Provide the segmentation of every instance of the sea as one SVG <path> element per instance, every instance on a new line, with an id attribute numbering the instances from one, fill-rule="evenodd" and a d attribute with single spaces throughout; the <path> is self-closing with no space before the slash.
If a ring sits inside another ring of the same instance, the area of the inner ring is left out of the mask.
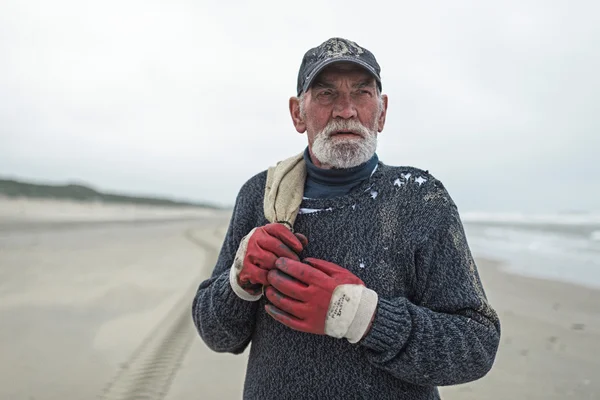
<path id="1" fill-rule="evenodd" d="M 600 210 L 599 212 L 578 213 L 537 214 L 468 212 L 461 215 L 468 241 L 474 256 L 495 259 L 503 262 L 503 268 L 509 272 L 529 276 L 567 282 L 600 289 Z"/>

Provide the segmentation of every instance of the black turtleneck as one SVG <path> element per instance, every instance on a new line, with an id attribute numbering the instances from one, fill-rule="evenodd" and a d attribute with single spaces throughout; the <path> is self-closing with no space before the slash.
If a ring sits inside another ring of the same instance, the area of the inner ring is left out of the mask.
<path id="1" fill-rule="evenodd" d="M 306 163 L 307 171 L 307 175 L 304 192 L 304 197 L 309 198 L 332 198 L 342 196 L 346 194 L 353 188 L 370 177 L 377 165 L 378 161 L 378 157 L 375 153 L 370 160 L 358 166 L 346 169 L 323 169 L 315 166 L 310 157 L 308 146 L 304 153 L 304 159 Z"/>

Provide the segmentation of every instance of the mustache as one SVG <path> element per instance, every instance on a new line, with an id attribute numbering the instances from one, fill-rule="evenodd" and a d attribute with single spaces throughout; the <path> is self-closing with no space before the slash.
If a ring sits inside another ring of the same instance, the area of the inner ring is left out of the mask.
<path id="1" fill-rule="evenodd" d="M 330 137 L 334 134 L 340 132 L 351 132 L 360 136 L 363 138 L 367 137 L 371 132 L 363 125 L 359 121 L 355 120 L 338 120 L 334 119 L 328 123 L 326 127 L 323 129 L 322 134 L 327 137 Z"/>

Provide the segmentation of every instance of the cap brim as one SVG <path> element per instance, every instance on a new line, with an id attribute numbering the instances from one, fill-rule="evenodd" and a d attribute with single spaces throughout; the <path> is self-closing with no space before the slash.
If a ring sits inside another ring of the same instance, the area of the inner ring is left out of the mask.
<path id="1" fill-rule="evenodd" d="M 375 78 L 377 82 L 379 87 L 381 88 L 381 81 L 377 73 L 374 68 L 367 63 L 362 60 L 355 57 L 338 57 L 334 58 L 331 58 L 321 61 L 311 72 L 307 77 L 304 82 L 302 92 L 306 92 L 311 85 L 314 80 L 323 69 L 332 64 L 337 63 L 344 62 L 348 62 L 356 64 L 362 67 L 368 71 Z M 299 96 L 302 93 L 298 93 Z"/>

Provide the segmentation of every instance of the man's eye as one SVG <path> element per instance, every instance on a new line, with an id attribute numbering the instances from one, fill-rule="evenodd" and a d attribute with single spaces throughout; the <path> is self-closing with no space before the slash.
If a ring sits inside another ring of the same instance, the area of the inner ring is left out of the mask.
<path id="1" fill-rule="evenodd" d="M 321 95 L 325 96 L 329 96 L 333 93 L 329 91 L 323 91 L 325 92 L 321 92 Z"/>

